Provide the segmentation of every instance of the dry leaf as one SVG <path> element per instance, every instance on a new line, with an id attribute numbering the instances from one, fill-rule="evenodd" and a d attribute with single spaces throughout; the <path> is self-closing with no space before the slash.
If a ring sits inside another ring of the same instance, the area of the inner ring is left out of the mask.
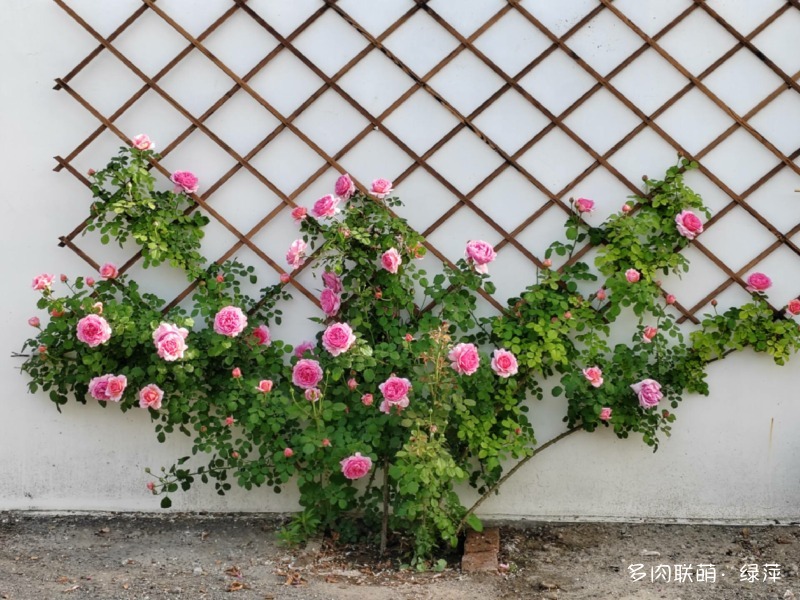
<path id="1" fill-rule="evenodd" d="M 200 533 L 201 541 L 205 541 L 208 537 L 209 536 L 209 532 L 208 531 L 204 531 Z"/>
<path id="2" fill-rule="evenodd" d="M 79 585 L 75 585 L 62 591 L 61 593 L 67 593 L 72 592 L 80 588 L 80 586 Z"/>
<path id="3" fill-rule="evenodd" d="M 285 585 L 293 585 L 291 586 L 305 585 L 306 583 L 302 578 L 301 574 L 298 572 L 290 572 L 286 577 Z"/>
<path id="4" fill-rule="evenodd" d="M 340 581 L 339 580 L 336 576 L 332 575 L 327 575 L 325 579 L 326 584 L 327 583 L 337 583 Z"/>
<path id="5" fill-rule="evenodd" d="M 125 583 L 122 585 L 123 589 L 128 590 L 130 588 L 130 584 L 129 583 Z"/>
<path id="6" fill-rule="evenodd" d="M 238 581 L 234 581 L 229 584 L 229 585 L 226 591 L 231 592 L 239 591 L 245 589 L 246 589 L 247 586 L 243 583 Z"/>
<path id="7" fill-rule="evenodd" d="M 63 584 L 70 583 L 74 582 L 69 577 L 65 576 L 61 576 L 57 578 L 56 583 Z"/>
<path id="8" fill-rule="evenodd" d="M 242 574 L 241 570 L 238 566 L 234 565 L 224 571 L 225 573 L 226 574 L 232 577 L 241 578 Z"/>

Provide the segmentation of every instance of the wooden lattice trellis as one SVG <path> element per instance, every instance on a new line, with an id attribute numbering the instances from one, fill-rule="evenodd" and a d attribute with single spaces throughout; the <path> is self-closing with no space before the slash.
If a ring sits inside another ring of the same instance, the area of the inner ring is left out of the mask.
<path id="1" fill-rule="evenodd" d="M 270 255 L 282 256 L 284 248 L 261 248 L 253 238 L 280 214 L 296 205 L 309 187 L 331 168 L 344 173 L 343 158 L 373 131 L 378 131 L 409 157 L 411 164 L 400 173 L 381 173 L 400 184 L 418 170 L 424 171 L 458 200 L 422 232 L 427 237 L 441 228 L 459 211 L 472 211 L 502 238 L 496 249 L 511 246 L 535 266 L 541 266 L 540 259 L 517 238 L 552 207 L 569 212 L 568 193 L 598 169 L 603 169 L 632 194 L 639 193 L 640 183 L 621 172 L 612 162 L 613 156 L 647 128 L 676 151 L 700 163 L 700 173 L 727 195 L 727 202 L 705 226 L 710 229 L 734 208 L 740 207 L 768 232 L 773 242 L 745 264 L 733 270 L 699 239 L 693 246 L 725 274 L 725 280 L 692 305 L 676 304 L 685 319 L 696 321 L 695 313 L 732 285 L 746 286 L 743 277 L 764 259 L 782 247 L 800 258 L 800 248 L 793 239 L 800 230 L 800 224 L 779 228 L 747 201 L 752 195 L 785 168 L 800 176 L 800 147 L 787 154 L 751 124 L 752 119 L 785 92 L 800 94 L 799 71 L 789 75 L 752 41 L 776 22 L 800 10 L 800 0 L 787 0 L 750 31 L 740 32 L 706 0 L 693 0 L 657 31 L 649 35 L 612 0 L 598 0 L 573 26 L 558 35 L 538 17 L 532 2 L 509 0 L 467 36 L 445 18 L 437 0 L 413 0 L 396 20 L 376 35 L 345 10 L 338 0 L 323 0 L 293 31 L 284 35 L 247 0 L 230 0 L 230 7 L 199 34 L 193 35 L 154 0 L 147 0 L 112 32 L 103 36 L 64 0 L 53 0 L 99 44 L 66 75 L 56 80 L 56 88 L 65 91 L 100 122 L 97 128 L 68 155 L 56 157 L 58 170 L 65 169 L 88 187 L 89 183 L 73 162 L 103 133 L 111 132 L 126 143 L 134 132 L 123 132 L 115 122 L 149 91 L 158 95 L 191 124 L 159 151 L 165 158 L 197 131 L 204 135 L 233 159 L 235 165 L 195 197 L 196 204 L 237 239 L 218 260 L 228 259 L 246 247 L 277 272 L 283 272 L 283 263 Z M 739 114 L 705 84 L 708 78 L 741 51 L 750 53 L 781 82 L 744 114 Z M 163 88 L 160 82 L 192 53 L 201 53 L 233 82 L 230 88 L 201 115 L 194 115 Z M 732 120 L 732 124 L 703 148 L 691 152 L 667 132 L 656 120 L 692 91 L 698 91 Z M 737 42 L 698 74 L 694 73 L 663 48 L 663 39 L 697 13 L 706 15 Z M 385 108 L 370 112 L 343 87 L 341 80 L 376 49 L 398 67 L 414 82 Z M 643 110 L 615 85 L 615 78 L 646 52 L 654 52 L 686 79 L 686 83 L 655 109 Z M 102 53 L 110 53 L 141 81 L 141 87 L 110 114 L 103 114 L 70 82 Z M 282 53 L 290 53 L 323 83 L 289 114 L 283 114 L 251 85 L 251 81 Z M 334 92 L 366 121 L 364 128 L 334 152 L 327 152 L 295 124 L 304 112 L 327 92 Z M 245 74 L 239 75 L 206 47 L 205 41 L 236 15 L 250 19 L 278 44 Z M 599 151 L 567 124 L 568 118 L 603 89 L 638 118 L 638 123 L 606 150 Z M 279 123 L 245 154 L 237 152 L 207 125 L 207 121 L 236 94 L 246 94 Z M 386 121 L 421 89 L 453 115 L 458 122 L 422 153 L 415 152 Z M 155 15 L 184 39 L 185 47 L 150 77 L 114 44 L 122 34 L 137 27 L 145 14 Z M 738 132 L 743 132 L 774 157 L 776 164 L 740 193 L 702 161 Z M 511 89 L 550 122 L 511 153 L 479 127 L 480 117 Z M 281 189 L 253 164 L 254 158 L 284 131 L 290 132 L 324 161 L 322 165 L 292 190 Z M 465 129 L 476 135 L 499 160 L 499 165 L 469 190 L 462 190 L 433 166 L 435 154 Z M 509 168 L 514 170 L 547 199 L 514 228 L 504 228 L 476 202 L 476 197 Z M 325 15 L 341 20 L 360 36 L 364 48 L 330 75 L 298 49 L 297 39 Z M 208 200 L 243 169 L 282 201 L 247 230 L 236 228 Z M 566 57 L 593 80 L 593 84 L 566 108 L 555 113 L 525 85 L 525 77 L 556 53 Z M 542 49 L 517 72 L 508 73 L 489 57 L 480 38 L 511 13 L 515 13 L 547 40 Z M 386 44 L 390 37 L 421 13 L 458 42 L 453 49 L 432 67 L 418 73 Z M 591 163 L 558 190 L 544 184 L 524 156 L 553 131 L 561 132 L 591 158 Z M 599 17 L 614 19 L 637 37 L 636 48 L 605 73 L 601 73 L 571 47 L 573 40 Z M 501 81 L 480 104 L 469 110 L 460 110 L 438 89 L 436 76 L 465 55 L 478 62 Z M 85 228 L 84 222 L 60 240 L 96 269 L 97 263 L 77 245 L 76 238 Z M 445 253 L 429 241 L 429 249 L 442 262 L 449 262 Z M 291 283 L 315 303 L 315 294 L 296 280 Z M 591 250 L 586 245 L 570 260 L 578 260 Z M 140 258 L 134 255 L 121 269 L 128 269 Z M 178 302 L 192 290 L 189 286 L 172 302 Z M 160 165 L 155 165 L 166 176 L 169 172 Z M 498 308 L 502 304 L 487 297 Z"/>

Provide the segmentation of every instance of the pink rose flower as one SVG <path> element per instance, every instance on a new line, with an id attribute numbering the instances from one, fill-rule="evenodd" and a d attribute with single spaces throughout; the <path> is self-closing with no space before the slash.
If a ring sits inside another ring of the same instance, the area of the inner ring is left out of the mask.
<path id="1" fill-rule="evenodd" d="M 292 210 L 291 215 L 296 224 L 298 224 L 307 218 L 307 209 L 301 206 L 297 206 Z"/>
<path id="2" fill-rule="evenodd" d="M 672 294 L 667 294 L 665 301 L 667 305 L 671 305 L 675 304 L 676 300 L 676 297 Z"/>
<path id="3" fill-rule="evenodd" d="M 183 358 L 185 351 L 188 347 L 185 341 L 189 333 L 187 329 L 178 327 L 176 325 L 162 322 L 153 333 L 152 337 L 159 357 L 167 361 L 174 361 Z"/>
<path id="4" fill-rule="evenodd" d="M 393 190 L 392 182 L 385 179 L 380 178 L 373 181 L 371 187 L 371 191 L 373 195 L 379 199 L 383 199 L 391 194 Z"/>
<path id="5" fill-rule="evenodd" d="M 54 279 L 54 275 L 50 274 L 42 274 L 37 276 L 33 279 L 32 286 L 33 289 L 39 291 L 49 290 L 51 286 Z"/>
<path id="6" fill-rule="evenodd" d="M 609 407 L 603 407 L 600 412 L 599 417 L 600 420 L 605 421 L 609 421 L 611 417 L 612 413 L 612 409 Z"/>
<path id="7" fill-rule="evenodd" d="M 361 402 L 366 406 L 370 406 L 373 404 L 374 398 L 372 394 L 370 393 L 365 393 L 361 398 Z"/>
<path id="8" fill-rule="evenodd" d="M 548 258 L 546 258 L 542 263 L 544 268 L 546 268 L 548 269 L 552 267 L 552 260 Z"/>
<path id="9" fill-rule="evenodd" d="M 236 337 L 244 330 L 247 324 L 247 318 L 244 312 L 239 308 L 235 306 L 226 306 L 219 310 L 215 316 L 213 328 L 216 333 L 229 337 Z"/>
<path id="10" fill-rule="evenodd" d="M 284 449 L 283 453 L 286 458 L 288 458 L 292 457 L 294 453 L 292 448 L 288 447 Z"/>
<path id="11" fill-rule="evenodd" d="M 642 341 L 645 343 L 651 343 L 654 338 L 658 333 L 658 329 L 651 326 L 649 326 L 644 328 L 642 335 Z"/>
<path id="12" fill-rule="evenodd" d="M 140 134 L 132 137 L 132 143 L 133 147 L 139 150 L 155 150 L 155 145 L 146 134 Z"/>
<path id="13" fill-rule="evenodd" d="M 475 265 L 475 271 L 482 274 L 488 273 L 488 269 L 487 265 L 496 259 L 496 253 L 491 244 L 480 240 L 468 241 L 465 254 L 469 263 Z"/>
<path id="14" fill-rule="evenodd" d="M 161 409 L 164 393 L 156 384 L 150 384 L 139 390 L 139 404 L 141 408 L 147 408 L 155 410 Z"/>
<path id="15" fill-rule="evenodd" d="M 329 289 L 335 293 L 340 294 L 343 290 L 342 283 L 340 277 L 334 273 L 329 271 L 325 271 L 322 275 L 323 282 L 325 288 Z"/>
<path id="16" fill-rule="evenodd" d="M 339 212 L 337 207 L 339 202 L 339 199 L 329 194 L 317 200 L 312 209 L 312 215 L 318 218 L 327 218 L 332 217 Z"/>
<path id="17" fill-rule="evenodd" d="M 234 367 L 236 368 L 233 368 L 231 373 L 232 377 L 233 378 L 237 379 L 242 377 L 242 373 L 240 368 L 238 367 Z"/>
<path id="18" fill-rule="evenodd" d="M 638 282 L 640 279 L 641 273 L 635 269 L 631 268 L 624 273 L 628 282 L 633 283 Z"/>
<path id="19" fill-rule="evenodd" d="M 258 391 L 266 394 L 270 392 L 273 388 L 273 380 L 261 380 L 256 387 Z"/>
<path id="20" fill-rule="evenodd" d="M 315 343 L 311 341 L 304 341 L 295 348 L 294 354 L 299 358 L 303 358 L 303 355 L 307 352 L 313 353 L 313 349 L 315 348 Z"/>
<path id="21" fill-rule="evenodd" d="M 408 394 L 411 389 L 411 384 L 409 380 L 405 378 L 400 378 L 393 375 L 388 379 L 379 385 L 379 389 L 385 399 L 395 402 L 407 397 Z"/>
<path id="22" fill-rule="evenodd" d="M 225 425 L 229 427 L 233 426 L 236 421 L 236 420 L 233 416 L 229 416 L 224 420 Z"/>
<path id="23" fill-rule="evenodd" d="M 594 209 L 595 204 L 593 200 L 585 198 L 579 198 L 575 201 L 574 205 L 578 213 L 591 213 Z"/>
<path id="24" fill-rule="evenodd" d="M 92 305 L 92 309 L 97 313 L 95 314 L 102 314 L 103 312 L 103 305 L 101 302 L 97 302 Z"/>
<path id="25" fill-rule="evenodd" d="M 325 330 L 322 336 L 322 346 L 333 356 L 337 356 L 349 350 L 356 341 L 356 337 L 353 333 L 352 329 L 347 323 L 334 323 Z"/>
<path id="26" fill-rule="evenodd" d="M 477 371 L 479 365 L 480 359 L 476 346 L 471 343 L 460 343 L 453 347 L 449 353 L 448 358 L 451 362 L 451 366 L 457 373 L 465 375 L 471 375 Z"/>
<path id="27" fill-rule="evenodd" d="M 95 279 L 92 277 L 86 277 L 85 281 L 87 285 L 87 286 L 92 287 L 95 285 Z"/>
<path id="28" fill-rule="evenodd" d="M 153 482 L 148 482 L 146 485 L 146 487 L 149 491 L 154 493 L 155 489 L 155 483 Z"/>
<path id="29" fill-rule="evenodd" d="M 331 443 L 329 439 L 327 438 L 323 438 L 322 442 L 322 446 L 325 447 L 330 447 Z"/>
<path id="30" fill-rule="evenodd" d="M 398 251 L 392 247 L 381 255 L 381 267 L 392 274 L 396 274 L 402 261 L 402 259 Z"/>
<path id="31" fill-rule="evenodd" d="M 305 252 L 307 248 L 306 242 L 301 239 L 296 239 L 291 245 L 286 255 L 287 263 L 294 269 L 295 269 L 303 265 L 305 261 Z"/>
<path id="32" fill-rule="evenodd" d="M 800 314 L 800 299 L 793 299 L 788 302 L 787 309 L 790 314 L 795 315 Z"/>
<path id="33" fill-rule="evenodd" d="M 755 272 L 750 275 L 747 280 L 748 286 L 745 288 L 750 292 L 762 292 L 767 290 L 772 285 L 772 281 L 766 274 L 759 272 Z"/>
<path id="34" fill-rule="evenodd" d="M 627 213 L 631 212 L 631 211 L 633 207 L 629 204 L 627 203 L 622 206 L 622 212 L 627 214 Z"/>
<path id="35" fill-rule="evenodd" d="M 115 402 L 119 402 L 127 385 L 127 379 L 125 375 L 110 375 L 106 387 L 106 393 L 108 400 Z"/>
<path id="36" fill-rule="evenodd" d="M 104 318 L 98 315 L 90 314 L 79 320 L 77 324 L 77 336 L 78 340 L 85 343 L 91 347 L 95 347 L 104 343 L 110 339 L 112 331 L 110 326 Z"/>
<path id="37" fill-rule="evenodd" d="M 291 276 L 287 273 L 281 273 L 279 277 L 281 283 L 286 284 L 291 280 Z"/>
<path id="38" fill-rule="evenodd" d="M 348 387 L 350 391 L 354 391 L 358 386 L 358 383 L 355 378 L 349 378 L 347 382 Z"/>
<path id="39" fill-rule="evenodd" d="M 513 375 L 516 375 L 518 371 L 518 363 L 514 354 L 507 350 L 503 349 L 495 349 L 491 361 L 491 368 L 497 375 L 503 378 L 507 378 Z"/>
<path id="40" fill-rule="evenodd" d="M 294 385 L 306 389 L 310 389 L 316 387 L 323 377 L 323 371 L 318 362 L 312 359 L 301 359 L 294 366 L 292 372 L 292 381 Z"/>
<path id="41" fill-rule="evenodd" d="M 601 386 L 603 382 L 602 372 L 600 368 L 596 366 L 591 366 L 593 367 L 586 368 L 582 370 L 583 375 L 590 383 L 593 387 L 597 388 Z"/>
<path id="42" fill-rule="evenodd" d="M 104 401 L 108 400 L 107 390 L 108 382 L 113 375 L 107 374 L 102 376 L 94 377 L 89 381 L 88 388 L 89 393 L 94 399 Z"/>
<path id="43" fill-rule="evenodd" d="M 663 396 L 661 392 L 661 386 L 657 381 L 650 379 L 645 379 L 629 387 L 638 395 L 640 406 L 646 409 L 655 407 L 659 402 Z"/>
<path id="44" fill-rule="evenodd" d="M 191 171 L 174 171 L 169 179 L 175 184 L 174 189 L 174 193 L 179 193 L 184 192 L 192 194 L 196 192 L 199 188 L 199 180 Z"/>
<path id="45" fill-rule="evenodd" d="M 102 265 L 99 272 L 102 278 L 107 279 L 115 279 L 119 274 L 117 267 L 112 263 L 109 262 Z"/>
<path id="46" fill-rule="evenodd" d="M 310 402 L 317 402 L 322 396 L 321 391 L 317 388 L 312 388 L 310 389 L 306 389 L 304 393 L 305 398 Z"/>
<path id="47" fill-rule="evenodd" d="M 28 319 L 28 324 L 33 327 L 37 327 L 36 328 L 40 327 L 40 320 L 38 317 L 34 316 Z"/>
<path id="48" fill-rule="evenodd" d="M 690 240 L 694 239 L 698 235 L 703 232 L 703 224 L 696 214 L 689 210 L 684 210 L 675 217 L 676 226 L 680 235 Z"/>
<path id="49" fill-rule="evenodd" d="M 258 345 L 263 346 L 269 346 L 271 342 L 270 332 L 267 326 L 263 324 L 261 324 L 253 330 L 252 334 L 257 341 Z"/>
<path id="50" fill-rule="evenodd" d="M 335 194 L 343 200 L 347 200 L 355 193 L 356 189 L 355 185 L 350 176 L 345 173 L 338 178 L 335 184 Z"/>
<path id="51" fill-rule="evenodd" d="M 606 299 L 607 295 L 606 289 L 602 288 L 596 292 L 596 298 L 601 301 Z"/>
<path id="52" fill-rule="evenodd" d="M 369 472 L 372 467 L 372 460 L 368 457 L 362 456 L 360 452 L 356 452 L 355 454 L 344 459 L 340 462 L 342 473 L 345 477 L 351 480 L 362 478 Z"/>
<path id="53" fill-rule="evenodd" d="M 339 295 L 329 288 L 325 288 L 321 293 L 320 298 L 321 307 L 327 316 L 331 317 L 335 315 L 339 310 L 341 302 L 341 299 Z"/>

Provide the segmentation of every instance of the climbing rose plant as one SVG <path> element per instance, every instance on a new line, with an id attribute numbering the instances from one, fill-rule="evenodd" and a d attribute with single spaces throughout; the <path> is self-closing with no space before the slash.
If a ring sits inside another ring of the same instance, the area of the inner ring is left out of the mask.
<path id="1" fill-rule="evenodd" d="M 656 450 L 660 434 L 668 435 L 680 400 L 687 391 L 707 394 L 706 365 L 746 346 L 769 354 L 781 365 L 799 347 L 800 335 L 792 316 L 800 313 L 800 300 L 791 300 L 784 314 L 775 314 L 765 300 L 772 280 L 761 272 L 748 276 L 751 303 L 706 317 L 687 339 L 676 321 L 675 296 L 663 294 L 657 277 L 689 269 L 681 250 L 703 232 L 703 200 L 683 184 L 682 172 L 695 166 L 687 160 L 668 170 L 664 180 L 647 180 L 645 194 L 632 198 L 602 224 L 592 224 L 595 201 L 582 197 L 572 203 L 562 239 L 548 247 L 535 279 L 497 317 L 478 317 L 478 294 L 496 292 L 489 273 L 499 267 L 496 250 L 483 240 L 466 240 L 463 258 L 433 274 L 422 268 L 426 241 L 393 211 L 402 205 L 388 179 L 377 179 L 363 192 L 346 173 L 335 182 L 333 193 L 292 211 L 299 235 L 285 253 L 288 272 L 253 296 L 242 290 L 257 283 L 253 268 L 234 262 L 208 264 L 198 251 L 205 218 L 191 213 L 188 197 L 200 188 L 197 176 L 182 170 L 172 174 L 173 191 L 158 191 L 148 167 L 157 157 L 148 136 L 139 136 L 94 177 L 91 227 L 100 229 L 103 242 L 133 240 L 141 246 L 148 266 L 167 260 L 197 282 L 189 308 L 168 305 L 107 262 L 98 278 L 40 275 L 32 281 L 45 317 L 28 320 L 38 333 L 23 344 L 30 391 L 44 390 L 59 408 L 71 398 L 149 412 L 159 441 L 177 431 L 193 439 L 192 457 L 182 457 L 147 485 L 169 507 L 171 493 L 213 480 L 222 495 L 235 483 L 245 488 L 299 486 L 301 510 L 282 533 L 295 542 L 321 531 L 334 532 L 342 539 L 377 538 L 383 551 L 391 532 L 410 539 L 415 564 L 423 569 L 441 545 L 455 545 L 464 526 L 481 529 L 473 511 L 526 461 L 554 441 L 539 445 L 527 415 L 530 398 L 544 398 L 546 384 L 554 396 L 565 396 L 566 434 L 608 428 L 623 439 L 635 432 Z M 321 313 L 310 318 L 320 327 L 315 340 L 293 346 L 273 337 L 269 327 L 279 323 L 292 273 L 313 257 Z M 573 257 L 586 242 L 600 248 L 593 268 Z M 464 507 L 456 490 L 466 482 L 482 495 L 471 508 Z M 629 343 L 610 344 L 611 331 L 627 331 Z"/>

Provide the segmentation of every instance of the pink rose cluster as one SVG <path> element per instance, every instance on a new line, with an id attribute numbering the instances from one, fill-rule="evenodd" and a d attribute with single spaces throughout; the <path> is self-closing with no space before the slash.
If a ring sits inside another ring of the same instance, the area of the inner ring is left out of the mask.
<path id="1" fill-rule="evenodd" d="M 381 255 L 381 267 L 392 274 L 397 274 L 399 267 L 402 263 L 402 259 L 400 254 L 396 248 L 392 247 Z"/>
<path id="2" fill-rule="evenodd" d="M 127 385 L 127 379 L 125 375 L 119 375 L 107 374 L 91 379 L 88 386 L 88 391 L 93 398 L 100 401 L 106 401 L 119 402 Z"/>
<path id="3" fill-rule="evenodd" d="M 101 316 L 94 314 L 90 314 L 79 320 L 77 324 L 77 339 L 91 347 L 95 347 L 104 343 L 110 339 L 112 332 L 111 328 L 107 321 Z"/>
<path id="4" fill-rule="evenodd" d="M 174 324 L 162 322 L 153 333 L 152 337 L 159 357 L 170 362 L 183 358 L 185 352 L 188 347 L 185 341 L 189 333 L 187 329 L 179 327 Z"/>
<path id="5" fill-rule="evenodd" d="M 514 354 L 505 349 L 495 349 L 493 355 L 491 362 L 491 368 L 500 378 L 507 378 L 517 374 L 518 370 L 518 363 Z"/>
<path id="6" fill-rule="evenodd" d="M 295 356 L 299 358 L 303 358 L 304 354 L 308 352 L 313 354 L 313 351 L 315 347 L 315 343 L 311 341 L 304 341 L 297 346 L 294 351 Z"/>
<path id="7" fill-rule="evenodd" d="M 660 383 L 652 379 L 645 379 L 630 386 L 631 388 L 638 396 L 640 406 L 646 409 L 655 408 L 663 396 Z"/>
<path id="8" fill-rule="evenodd" d="M 348 479 L 354 480 L 364 477 L 369 472 L 372 467 L 372 460 L 366 456 L 362 456 L 360 452 L 357 452 L 353 455 L 345 458 L 340 462 L 342 474 Z"/>
<path id="9" fill-rule="evenodd" d="M 150 384 L 139 390 L 139 404 L 141 408 L 157 410 L 161 409 L 164 392 L 155 384 Z"/>
<path id="10" fill-rule="evenodd" d="M 213 327 L 216 333 L 229 337 L 237 337 L 247 327 L 247 318 L 244 312 L 239 308 L 235 306 L 226 306 L 219 310 L 215 316 Z"/>
<path id="11" fill-rule="evenodd" d="M 297 239 L 291 244 L 286 256 L 287 263 L 294 269 L 296 269 L 304 264 L 305 260 L 305 252 L 307 248 L 307 243 L 301 239 Z"/>
<path id="12" fill-rule="evenodd" d="M 689 210 L 682 210 L 675 218 L 676 226 L 679 234 L 688 239 L 693 240 L 698 235 L 703 232 L 703 224 L 696 214 Z"/>
<path id="13" fill-rule="evenodd" d="M 754 272 L 747 278 L 747 291 L 752 292 L 763 292 L 770 288 L 772 284 L 772 280 L 765 274 L 760 272 Z"/>
<path id="14" fill-rule="evenodd" d="M 480 357 L 477 349 L 475 345 L 471 343 L 459 343 L 452 348 L 448 354 L 448 358 L 451 362 L 451 366 L 458 374 L 467 375 L 472 375 L 477 371 L 480 361 Z"/>
<path id="15" fill-rule="evenodd" d="M 37 276 L 33 279 L 32 286 L 33 290 L 42 291 L 49 290 L 51 287 L 54 279 L 54 275 L 45 273 Z"/>
<path id="16" fill-rule="evenodd" d="M 465 252 L 468 262 L 474 266 L 476 272 L 483 274 L 488 273 L 488 264 L 495 260 L 496 254 L 492 245 L 484 241 L 478 240 L 468 241 Z"/>
<path id="17" fill-rule="evenodd" d="M 323 273 L 322 278 L 325 286 L 320 296 L 320 302 L 323 312 L 330 317 L 335 316 L 339 309 L 341 304 L 341 298 L 340 294 L 343 288 L 340 278 L 333 272 L 327 271 Z"/>
<path id="18" fill-rule="evenodd" d="M 294 366 L 292 372 L 292 383 L 298 387 L 305 389 L 311 389 L 316 387 L 323 377 L 323 370 L 317 361 L 312 359 L 301 359 Z"/>
<path id="19" fill-rule="evenodd" d="M 174 192 L 179 193 L 183 192 L 191 194 L 196 193 L 199 188 L 199 180 L 195 174 L 189 171 L 174 171 L 170 178 L 174 184 Z"/>
<path id="20" fill-rule="evenodd" d="M 337 356 L 347 351 L 354 345 L 356 338 L 350 326 L 345 323 L 334 323 L 325 330 L 322 336 L 322 346 L 333 356 Z"/>
<path id="21" fill-rule="evenodd" d="M 410 380 L 392 375 L 385 382 L 381 383 L 378 387 L 384 398 L 379 408 L 380 411 L 386 414 L 390 413 L 392 407 L 397 407 L 398 413 L 409 405 L 408 393 L 412 390 Z"/>

